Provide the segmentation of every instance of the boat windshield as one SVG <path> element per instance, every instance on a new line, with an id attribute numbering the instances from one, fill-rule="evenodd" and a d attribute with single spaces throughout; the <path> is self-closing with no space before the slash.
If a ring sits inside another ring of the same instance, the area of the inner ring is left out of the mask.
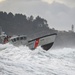
<path id="1" fill-rule="evenodd" d="M 23 37 L 19 37 L 11 39 L 12 42 L 15 42 L 21 40 L 26 40 L 27 39 L 24 35 Z"/>
<path id="2" fill-rule="evenodd" d="M 16 38 L 12 39 L 12 42 L 15 42 L 16 40 Z"/>

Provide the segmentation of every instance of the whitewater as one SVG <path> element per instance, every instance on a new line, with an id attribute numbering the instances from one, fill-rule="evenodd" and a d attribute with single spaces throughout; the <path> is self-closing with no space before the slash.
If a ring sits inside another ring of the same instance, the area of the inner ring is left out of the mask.
<path id="1" fill-rule="evenodd" d="M 33 50 L 33 51 L 28 48 L 29 47 L 24 46 L 16 47 L 10 44 L 6 44 L 4 45 L 0 44 L 0 75 L 75 75 L 75 49 L 68 48 L 58 49 L 55 50 L 51 49 L 47 51 L 44 50 L 39 47 L 37 49 Z"/>

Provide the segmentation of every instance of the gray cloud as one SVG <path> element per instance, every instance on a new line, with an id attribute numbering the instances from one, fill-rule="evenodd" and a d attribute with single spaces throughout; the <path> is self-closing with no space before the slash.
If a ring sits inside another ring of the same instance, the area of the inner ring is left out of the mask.
<path id="1" fill-rule="evenodd" d="M 75 7 L 75 0 L 62 0 L 63 3 L 71 7 Z"/>
<path id="2" fill-rule="evenodd" d="M 33 15 L 34 16 L 38 16 L 38 15 L 44 18 L 48 21 L 49 27 L 61 30 L 63 29 L 64 30 L 69 30 L 72 24 L 74 24 L 75 26 L 75 8 L 71 8 L 65 5 L 66 4 L 61 4 L 57 2 L 53 2 L 52 4 L 49 4 L 45 2 L 43 2 L 40 0 L 6 0 L 6 1 L 0 4 L 0 10 L 3 11 L 15 13 L 22 13 L 27 15 L 28 16 Z"/>
<path id="3" fill-rule="evenodd" d="M 56 2 L 64 4 L 70 7 L 75 7 L 75 0 L 41 0 L 48 3 L 51 3 L 55 1 Z"/>

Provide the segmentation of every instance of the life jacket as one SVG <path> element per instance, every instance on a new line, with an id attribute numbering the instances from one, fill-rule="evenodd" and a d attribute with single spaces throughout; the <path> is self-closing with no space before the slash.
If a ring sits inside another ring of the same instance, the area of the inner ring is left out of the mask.
<path id="1" fill-rule="evenodd" d="M 4 43 L 5 45 L 8 41 L 8 37 L 5 37 L 4 39 Z"/>

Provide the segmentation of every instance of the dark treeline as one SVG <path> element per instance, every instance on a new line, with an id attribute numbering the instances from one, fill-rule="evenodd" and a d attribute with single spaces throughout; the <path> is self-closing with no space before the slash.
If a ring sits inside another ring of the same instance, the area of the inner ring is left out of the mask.
<path id="1" fill-rule="evenodd" d="M 40 32 L 46 30 L 48 31 L 49 29 L 47 22 L 45 19 L 38 16 L 34 19 L 35 18 L 31 15 L 30 17 L 25 16 L 27 15 L 17 14 L 13 15 L 11 12 L 7 14 L 6 12 L 0 12 L 0 25 L 5 32 L 9 34 L 7 35 L 11 35 L 15 34 L 13 35 L 19 34 L 17 35 L 23 34 L 27 34 L 25 35 L 33 33 L 36 32 L 34 33 Z"/>

